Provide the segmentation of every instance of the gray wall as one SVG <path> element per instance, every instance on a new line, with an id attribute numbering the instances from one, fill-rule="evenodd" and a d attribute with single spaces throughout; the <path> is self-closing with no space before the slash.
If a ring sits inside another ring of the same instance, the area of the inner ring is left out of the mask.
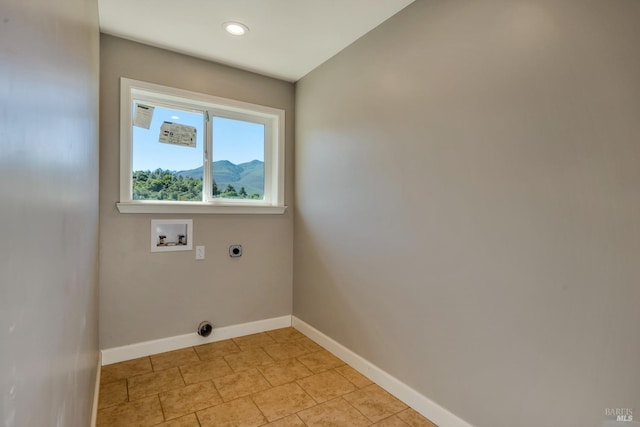
<path id="1" fill-rule="evenodd" d="M 294 314 L 478 427 L 602 426 L 606 407 L 640 408 L 640 165 L 640 3 L 634 0 L 594 1 L 423 1 L 413 4 L 302 79 L 297 86 Z"/>
<path id="2" fill-rule="evenodd" d="M 90 423 L 98 355 L 97 310 L 98 190 L 98 16 L 96 0 L 2 0 L 0 11 L 0 236 L 0 424 L 7 427 L 38 426 L 86 426 Z"/>
<path id="3" fill-rule="evenodd" d="M 170 215 L 119 214 L 115 205 L 119 198 L 119 78 L 125 77 L 282 109 L 286 111 L 286 153 L 285 204 L 292 205 L 294 92 L 293 84 L 113 37 L 101 35 L 101 105 L 100 270 L 100 347 L 107 348 L 194 332 L 199 322 L 205 319 L 212 321 L 215 326 L 224 326 L 292 314 L 292 263 L 293 225 L 291 209 L 283 215 Z M 194 245 L 206 245 L 206 260 L 196 262 L 194 251 L 161 253 L 149 252 L 151 218 L 192 218 L 194 222 Z M 228 254 L 228 245 L 236 243 L 243 244 L 243 258 L 231 259 Z"/>

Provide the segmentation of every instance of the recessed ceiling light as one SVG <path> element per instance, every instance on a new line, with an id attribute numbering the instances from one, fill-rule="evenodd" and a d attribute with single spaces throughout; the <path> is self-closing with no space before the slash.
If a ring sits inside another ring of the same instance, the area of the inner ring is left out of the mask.
<path id="1" fill-rule="evenodd" d="M 170 117 L 172 118 L 170 119 L 174 120 L 178 120 L 180 119 L 179 116 L 174 115 Z"/>
<path id="2" fill-rule="evenodd" d="M 245 25 L 241 23 L 237 22 L 226 22 L 223 24 L 223 28 L 230 34 L 240 36 L 246 34 L 249 30 L 249 28 Z"/>

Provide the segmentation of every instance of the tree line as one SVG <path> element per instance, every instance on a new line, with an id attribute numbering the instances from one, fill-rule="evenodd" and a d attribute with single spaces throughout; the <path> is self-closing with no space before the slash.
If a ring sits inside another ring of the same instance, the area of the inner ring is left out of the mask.
<path id="1" fill-rule="evenodd" d="M 202 201 L 203 184 L 202 179 L 179 175 L 169 170 L 157 169 L 153 171 L 133 171 L 133 200 L 162 200 L 185 201 Z M 226 198 L 257 199 L 262 198 L 258 193 L 248 194 L 243 186 L 237 191 L 232 184 L 228 184 L 222 192 L 214 180 L 212 192 L 213 197 Z"/>

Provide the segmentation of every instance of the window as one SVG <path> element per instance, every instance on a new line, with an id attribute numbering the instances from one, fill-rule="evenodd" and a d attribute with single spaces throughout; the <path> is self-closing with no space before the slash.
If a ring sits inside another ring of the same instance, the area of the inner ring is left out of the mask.
<path id="1" fill-rule="evenodd" d="M 121 78 L 121 84 L 120 201 L 117 205 L 120 213 L 283 213 L 286 208 L 284 204 L 284 111 L 277 109 Z"/>

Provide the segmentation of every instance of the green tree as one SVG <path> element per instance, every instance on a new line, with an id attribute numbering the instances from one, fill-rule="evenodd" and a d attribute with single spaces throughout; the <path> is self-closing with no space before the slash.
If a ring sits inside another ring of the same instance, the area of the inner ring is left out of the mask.
<path id="1" fill-rule="evenodd" d="M 179 176 L 173 172 L 167 170 L 157 169 L 154 171 L 134 171 L 133 176 L 133 200 L 170 200 L 193 201 L 201 200 L 202 196 L 202 180 L 194 178 Z"/>
<path id="2" fill-rule="evenodd" d="M 225 190 L 221 195 L 221 197 L 230 198 L 234 197 L 238 197 L 238 194 L 234 187 L 230 184 L 228 184 L 226 189 Z"/>

